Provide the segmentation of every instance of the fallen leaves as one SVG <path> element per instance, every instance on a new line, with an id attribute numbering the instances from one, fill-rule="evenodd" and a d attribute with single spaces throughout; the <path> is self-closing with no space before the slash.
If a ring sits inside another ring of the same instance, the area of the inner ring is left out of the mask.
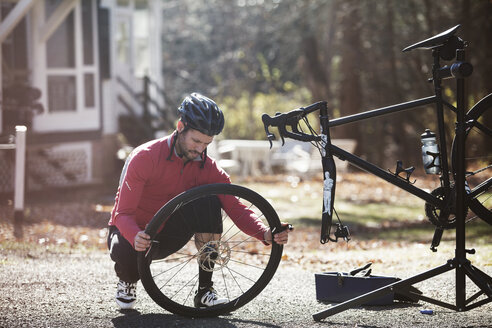
<path id="1" fill-rule="evenodd" d="M 62 197 L 49 197 L 45 200 L 27 204 L 28 209 L 24 226 L 24 235 L 22 242 L 48 248 L 51 247 L 82 248 L 107 250 L 106 240 L 107 232 L 106 226 L 112 206 L 112 196 L 105 193 L 98 194 L 97 190 L 88 190 L 84 193 L 68 193 Z M 371 240 L 360 240 L 354 239 L 349 242 L 328 243 L 323 246 L 320 242 L 319 225 L 313 226 L 296 227 L 295 231 L 289 235 L 289 243 L 285 245 L 282 259 L 283 265 L 294 265 L 319 271 L 331 271 L 343 268 L 348 269 L 358 267 L 370 261 L 377 263 L 387 262 L 389 267 L 398 267 L 402 257 L 418 259 L 428 253 L 428 246 L 403 241 Z M 348 199 L 356 203 L 382 202 L 389 204 L 393 202 L 412 202 L 414 198 L 403 191 L 372 176 L 362 173 L 346 173 L 337 175 L 337 199 Z M 319 199 L 322 189 L 322 180 L 303 180 L 297 177 L 266 177 L 262 181 L 246 180 L 244 185 L 256 190 L 261 184 L 264 197 L 281 197 L 288 194 L 288 199 L 295 206 L 290 206 L 290 210 L 295 210 L 303 200 L 314 198 Z M 0 205 L 0 244 L 6 242 L 16 242 L 13 232 L 13 210 L 11 204 Z M 409 222 L 385 221 L 366 228 L 371 229 L 393 229 Z M 430 178 L 422 178 L 417 181 L 421 188 L 431 189 L 435 182 Z M 249 249 L 250 254 L 260 253 L 262 249 Z M 320 212 L 321 204 L 316 204 L 315 213 Z M 296 194 L 289 194 L 289 190 L 300 191 Z M 491 261 L 487 256 L 484 261 Z M 284 210 L 280 207 L 277 211 Z"/>

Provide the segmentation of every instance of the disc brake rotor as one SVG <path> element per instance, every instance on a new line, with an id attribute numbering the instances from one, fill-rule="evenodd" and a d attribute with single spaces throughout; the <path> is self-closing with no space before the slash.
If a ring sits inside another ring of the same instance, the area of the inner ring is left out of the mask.
<path id="1" fill-rule="evenodd" d="M 210 241 L 201 247 L 198 253 L 197 260 L 200 267 L 204 270 L 209 272 L 221 270 L 226 266 L 230 259 L 231 254 L 231 250 L 227 242 L 223 241 Z"/>

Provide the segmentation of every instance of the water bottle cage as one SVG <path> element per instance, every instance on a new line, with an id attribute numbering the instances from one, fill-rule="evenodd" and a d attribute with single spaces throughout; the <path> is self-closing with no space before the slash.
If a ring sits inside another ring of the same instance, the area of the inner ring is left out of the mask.
<path id="1" fill-rule="evenodd" d="M 429 152 L 431 151 L 426 151 L 426 154 L 432 156 L 433 158 L 431 163 L 425 166 L 425 168 L 426 170 L 431 168 L 436 167 L 440 168 L 440 165 L 436 165 L 436 161 L 437 159 L 438 161 L 440 153 Z"/>
<path id="2" fill-rule="evenodd" d="M 412 182 L 410 181 L 410 177 L 413 172 L 415 169 L 415 167 L 403 168 L 402 162 L 401 160 L 397 160 L 397 164 L 395 172 L 390 172 L 392 171 L 388 169 L 389 172 L 393 174 L 397 177 L 402 179 L 411 184 L 415 184 L 416 180 L 416 179 Z M 405 177 L 401 176 L 400 173 L 405 173 L 406 175 Z"/>

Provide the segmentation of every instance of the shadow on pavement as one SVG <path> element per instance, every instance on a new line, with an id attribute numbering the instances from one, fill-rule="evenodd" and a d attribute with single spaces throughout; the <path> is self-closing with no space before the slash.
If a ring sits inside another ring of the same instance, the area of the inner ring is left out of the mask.
<path id="1" fill-rule="evenodd" d="M 111 320 L 115 328 L 138 327 L 144 327 L 148 328 L 155 327 L 192 327 L 209 328 L 222 327 L 237 327 L 239 323 L 241 326 L 245 325 L 257 327 L 279 328 L 280 326 L 277 325 L 250 320 L 242 320 L 235 318 L 220 317 L 210 318 L 187 318 L 172 314 L 142 314 L 136 310 L 119 311 L 122 315 Z"/>

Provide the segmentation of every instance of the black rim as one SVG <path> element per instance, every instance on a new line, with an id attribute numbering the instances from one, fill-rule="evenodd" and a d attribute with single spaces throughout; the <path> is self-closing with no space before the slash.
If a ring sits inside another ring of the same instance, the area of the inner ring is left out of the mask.
<path id="1" fill-rule="evenodd" d="M 468 127 L 465 137 L 465 157 L 466 177 L 467 185 L 470 189 L 466 194 L 474 194 L 485 185 L 484 191 L 468 199 L 468 204 L 472 212 L 486 222 L 492 225 L 492 178 L 492 151 L 490 148 L 492 144 L 492 128 L 491 123 L 492 109 L 492 93 L 478 103 L 467 113 L 466 120 L 473 120 L 473 124 Z M 453 150 L 452 154 L 453 172 L 455 165 L 455 143 L 453 140 Z"/>
<path id="2" fill-rule="evenodd" d="M 149 295 L 162 307 L 171 312 L 186 316 L 196 317 L 215 316 L 233 311 L 247 303 L 260 293 L 273 277 L 281 258 L 282 246 L 275 244 L 271 246 L 266 246 L 259 240 L 245 234 L 237 228 L 229 216 L 222 209 L 223 227 L 222 239 L 218 240 L 219 256 L 216 260 L 213 275 L 214 287 L 221 297 L 226 297 L 229 301 L 225 304 L 207 308 L 195 308 L 193 301 L 198 282 L 198 257 L 203 255 L 203 249 L 197 250 L 193 238 L 180 250 L 164 259 L 151 262 L 148 259 L 152 251 L 152 246 L 149 252 L 139 254 L 139 269 L 142 282 Z M 262 197 L 253 191 L 246 188 L 230 184 L 214 184 L 195 188 L 175 197 L 159 210 L 145 231 L 154 237 L 162 224 L 179 207 L 198 198 L 213 195 L 225 195 L 237 197 L 249 210 L 254 212 L 267 226 L 279 228 L 280 222 L 276 213 L 269 203 Z"/>

